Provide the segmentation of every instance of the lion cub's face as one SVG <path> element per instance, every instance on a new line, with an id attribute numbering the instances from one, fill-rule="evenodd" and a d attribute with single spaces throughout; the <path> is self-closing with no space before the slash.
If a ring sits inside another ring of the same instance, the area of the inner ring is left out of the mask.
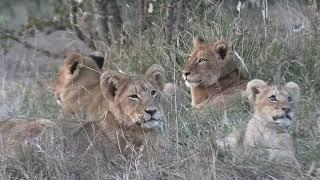
<path id="1" fill-rule="evenodd" d="M 221 40 L 216 42 L 210 43 L 205 43 L 197 37 L 195 37 L 194 42 L 194 48 L 189 58 L 184 67 L 183 73 L 183 77 L 188 87 L 205 86 L 209 86 L 216 83 L 219 78 L 223 77 L 223 75 L 232 72 L 235 68 L 232 62 L 232 58 L 230 57 L 230 53 L 231 49 L 229 43 L 225 40 Z"/>
<path id="2" fill-rule="evenodd" d="M 145 77 L 137 75 L 128 75 L 110 71 L 106 71 L 101 77 L 101 88 L 102 92 L 111 111 L 115 117 L 115 119 L 119 120 L 121 124 L 128 128 L 135 126 L 140 126 L 145 129 L 156 129 L 160 131 L 164 130 L 164 119 L 163 114 L 160 107 L 160 94 L 158 91 Z"/>
<path id="3" fill-rule="evenodd" d="M 61 105 L 64 112 L 73 112 L 73 108 L 69 106 L 75 102 L 68 102 L 71 97 L 76 95 L 81 92 L 80 89 L 84 87 L 89 87 L 93 85 L 99 84 L 102 66 L 104 61 L 104 57 L 94 55 L 86 56 L 79 53 L 72 53 L 68 54 L 64 60 L 64 64 L 59 71 L 57 79 L 54 85 L 54 95 L 56 96 L 58 105 Z"/>
<path id="4" fill-rule="evenodd" d="M 290 82 L 283 86 L 277 85 L 279 86 L 273 85 L 268 85 L 264 81 L 255 79 L 249 82 L 247 86 L 247 92 L 249 100 L 254 106 L 255 112 L 259 114 L 269 118 L 266 119 L 284 128 L 288 128 L 292 125 L 292 121 L 294 113 L 294 109 L 297 101 L 298 101 L 300 92 L 299 87 L 296 83 Z"/>

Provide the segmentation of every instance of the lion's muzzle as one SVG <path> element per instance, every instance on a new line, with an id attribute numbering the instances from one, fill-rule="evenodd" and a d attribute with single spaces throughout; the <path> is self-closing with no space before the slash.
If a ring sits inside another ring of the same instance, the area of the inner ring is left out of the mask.
<path id="1" fill-rule="evenodd" d="M 142 128 L 147 129 L 154 129 L 160 131 L 158 132 L 163 132 L 165 129 L 165 121 L 162 113 L 158 111 L 158 112 L 153 113 L 150 117 L 150 114 L 148 113 L 149 116 L 142 116 L 145 118 L 141 118 L 140 121 L 137 121 L 136 124 L 140 125 Z"/>
<path id="2" fill-rule="evenodd" d="M 285 129 L 287 129 L 291 127 L 292 125 L 292 121 L 294 114 L 292 112 L 288 112 L 286 113 L 284 114 L 286 115 L 273 117 L 273 121 L 274 120 L 276 124 Z"/>

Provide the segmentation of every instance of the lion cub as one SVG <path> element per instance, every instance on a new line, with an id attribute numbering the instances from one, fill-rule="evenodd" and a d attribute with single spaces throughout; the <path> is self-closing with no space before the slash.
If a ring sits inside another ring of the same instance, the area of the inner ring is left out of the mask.
<path id="1" fill-rule="evenodd" d="M 85 147 L 85 153 L 100 147 L 100 152 L 107 152 L 106 154 L 110 159 L 118 154 L 122 154 L 126 157 L 130 157 L 133 155 L 140 155 L 140 151 L 146 157 L 152 156 L 153 152 L 158 150 L 155 147 L 160 138 L 160 133 L 164 131 L 165 119 L 161 107 L 159 90 L 154 87 L 143 75 L 130 75 L 108 70 L 101 75 L 100 82 L 100 89 L 95 96 L 97 97 L 96 100 L 91 101 L 91 106 L 96 108 L 87 112 L 90 116 L 94 117 L 95 121 L 90 121 L 83 124 L 83 127 L 79 128 L 74 135 L 75 141 L 80 143 L 79 147 Z M 94 147 L 91 146 L 91 142 L 94 142 Z"/>
<path id="2" fill-rule="evenodd" d="M 152 85 L 156 87 L 160 90 L 162 98 L 162 104 L 165 106 L 174 107 L 172 106 L 177 105 L 181 106 L 183 101 L 184 95 L 179 85 L 178 84 L 174 84 L 170 82 L 166 82 L 165 75 L 165 71 L 164 67 L 158 64 L 152 64 L 147 70 L 145 74 L 145 77 L 150 81 Z"/>
<path id="3" fill-rule="evenodd" d="M 299 86 L 293 82 L 288 83 L 283 86 L 275 85 L 269 85 L 265 82 L 261 80 L 256 79 L 249 82 L 247 86 L 246 93 L 250 103 L 254 106 L 254 113 L 252 117 L 249 121 L 244 131 L 239 130 L 232 133 L 225 138 L 225 144 L 228 145 L 233 152 L 238 155 L 258 155 L 254 153 L 260 150 L 267 154 L 270 160 L 289 162 L 295 161 L 295 150 L 293 142 L 293 138 L 287 130 L 292 126 L 296 102 L 299 100 L 300 91 Z"/>
<path id="4" fill-rule="evenodd" d="M 205 106 L 211 105 L 216 108 L 223 109 L 232 104 L 237 98 L 241 97 L 241 93 L 245 88 L 247 81 L 239 71 L 233 59 L 231 46 L 229 42 L 223 39 L 216 42 L 207 43 L 195 36 L 194 43 L 194 48 L 190 55 L 189 59 L 184 66 L 183 77 L 187 86 L 191 88 L 192 104 L 193 107 L 199 109 Z"/>

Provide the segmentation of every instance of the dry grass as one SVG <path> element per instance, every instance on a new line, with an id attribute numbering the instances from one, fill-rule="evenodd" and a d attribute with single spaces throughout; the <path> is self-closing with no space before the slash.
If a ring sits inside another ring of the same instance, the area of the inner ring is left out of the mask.
<path id="1" fill-rule="evenodd" d="M 263 37 L 263 29 L 258 17 L 252 18 L 247 14 L 239 18 L 231 18 L 215 12 L 200 19 L 194 11 L 194 16 L 188 18 L 188 24 L 180 47 L 169 47 L 165 44 L 161 29 L 158 25 L 147 29 L 143 36 L 136 38 L 128 48 L 122 48 L 120 52 L 106 51 L 109 68 L 120 69 L 125 72 L 143 73 L 152 63 L 160 63 L 166 68 L 168 81 L 180 83 L 181 79 L 181 71 L 185 60 L 192 47 L 192 36 L 198 33 L 210 41 L 225 36 L 234 42 L 234 48 L 243 61 L 235 57 L 244 71 L 248 70 L 249 79 L 259 78 L 269 82 L 282 83 L 293 80 L 301 86 L 302 92 L 300 107 L 296 117 L 296 126 L 292 131 L 297 140 L 297 158 L 301 167 L 289 167 L 264 160 L 257 160 L 251 159 L 241 160 L 232 158 L 229 152 L 218 151 L 215 146 L 215 140 L 222 137 L 235 128 L 244 127 L 251 110 L 240 102 L 231 109 L 224 112 L 215 112 L 211 107 L 199 113 L 190 107 L 190 97 L 186 88 L 181 84 L 187 97 L 182 103 L 166 107 L 168 129 L 165 138 L 164 148 L 159 150 L 160 158 L 152 162 L 145 162 L 137 160 L 129 161 L 122 160 L 110 162 L 105 162 L 101 159 L 93 165 L 79 163 L 71 150 L 66 147 L 68 140 L 63 139 L 62 135 L 53 140 L 45 134 L 46 143 L 42 144 L 43 150 L 30 152 L 19 158 L 3 155 L 0 161 L 0 179 L 7 179 L 285 179 L 320 179 L 320 173 L 320 62 L 320 41 L 316 37 L 316 32 L 310 31 L 290 34 L 288 29 L 280 29 L 281 24 L 270 24 L 270 31 L 267 38 Z M 54 79 L 57 66 L 42 71 L 35 67 L 32 58 L 19 67 L 6 60 L 6 55 L 1 52 L 0 59 L 0 118 L 12 116 L 45 117 L 59 123 L 59 108 L 47 84 Z M 172 59 L 173 54 L 177 59 Z"/>

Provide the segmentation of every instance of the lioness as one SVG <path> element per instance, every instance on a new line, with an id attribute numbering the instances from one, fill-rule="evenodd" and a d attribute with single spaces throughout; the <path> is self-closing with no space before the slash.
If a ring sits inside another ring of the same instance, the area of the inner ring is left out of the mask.
<path id="1" fill-rule="evenodd" d="M 211 105 L 219 109 L 222 109 L 232 104 L 233 101 L 238 97 L 240 97 L 241 89 L 245 89 L 247 81 L 239 71 L 233 59 L 231 46 L 229 42 L 223 39 L 216 42 L 206 43 L 198 37 L 194 37 L 194 48 L 189 59 L 184 66 L 183 77 L 187 86 L 191 88 L 192 102 L 193 107 L 198 109 L 207 105 Z"/>
<path id="2" fill-rule="evenodd" d="M 227 144 L 235 154 L 242 155 L 249 155 L 254 154 L 260 150 L 267 153 L 270 160 L 289 162 L 295 161 L 295 150 L 293 142 L 293 137 L 289 134 L 288 129 L 292 126 L 294 114 L 295 106 L 299 99 L 300 91 L 299 86 L 293 82 L 288 83 L 283 86 L 275 85 L 268 85 L 266 82 L 256 79 L 249 82 L 247 86 L 246 93 L 250 103 L 254 106 L 254 112 L 253 116 L 249 121 L 245 129 L 246 130 L 236 130 L 225 138 L 225 144 Z"/>

